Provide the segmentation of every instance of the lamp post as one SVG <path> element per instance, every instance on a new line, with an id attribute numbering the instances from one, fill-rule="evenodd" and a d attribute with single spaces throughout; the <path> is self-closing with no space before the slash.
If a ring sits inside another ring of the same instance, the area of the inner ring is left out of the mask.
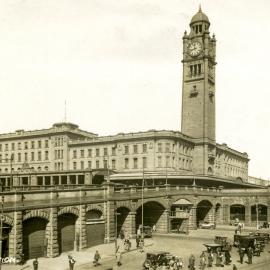
<path id="1" fill-rule="evenodd" d="M 121 214 L 116 212 L 118 211 L 115 210 L 115 256 L 118 250 L 117 247 L 118 249 L 117 242 L 117 237 L 118 239 L 117 230 L 117 225 L 118 227 L 117 222 L 117 216 L 118 216 Z"/>

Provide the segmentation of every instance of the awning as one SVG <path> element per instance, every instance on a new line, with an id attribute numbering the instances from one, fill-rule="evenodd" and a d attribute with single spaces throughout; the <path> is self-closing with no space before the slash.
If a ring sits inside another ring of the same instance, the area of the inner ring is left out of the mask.
<path id="1" fill-rule="evenodd" d="M 194 205 L 189 201 L 188 200 L 181 198 L 183 199 L 180 199 L 173 203 L 172 205 Z"/>

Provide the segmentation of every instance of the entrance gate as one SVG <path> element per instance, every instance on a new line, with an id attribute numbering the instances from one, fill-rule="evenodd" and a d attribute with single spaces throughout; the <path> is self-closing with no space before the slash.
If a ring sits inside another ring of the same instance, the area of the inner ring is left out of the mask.
<path id="1" fill-rule="evenodd" d="M 46 247 L 47 249 L 46 242 L 45 233 L 47 222 L 45 219 L 39 218 L 32 218 L 25 220 L 23 223 L 23 252 L 25 259 L 30 259 L 35 258 L 42 257 L 46 256 Z"/>
<path id="2" fill-rule="evenodd" d="M 102 244 L 104 243 L 105 233 L 105 223 L 101 212 L 97 210 L 91 210 L 86 213 L 86 225 L 87 243 L 87 247 L 95 246 L 96 245 Z"/>
<path id="3" fill-rule="evenodd" d="M 58 217 L 58 237 L 59 251 L 60 253 L 70 251 L 74 249 L 75 239 L 75 228 L 76 216 L 68 213 L 69 214 L 63 214 Z"/>

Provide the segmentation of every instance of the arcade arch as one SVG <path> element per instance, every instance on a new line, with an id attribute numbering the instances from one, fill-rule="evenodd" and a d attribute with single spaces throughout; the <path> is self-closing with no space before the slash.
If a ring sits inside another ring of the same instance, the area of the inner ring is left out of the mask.
<path id="1" fill-rule="evenodd" d="M 34 258 L 43 257 L 47 255 L 47 244 L 48 246 L 46 235 L 46 229 L 49 221 L 44 218 L 38 217 L 31 217 L 23 221 L 23 250 L 24 258 L 26 259 L 30 259 Z"/>
<path id="2" fill-rule="evenodd" d="M 105 223 L 102 212 L 100 210 L 96 209 L 91 209 L 86 212 L 86 229 L 87 243 L 87 247 L 89 247 L 97 245 L 104 243 L 105 233 Z"/>
<path id="3" fill-rule="evenodd" d="M 202 200 L 197 204 L 196 213 L 197 226 L 199 226 L 200 223 L 205 222 L 214 222 L 214 215 L 212 209 L 213 211 L 213 206 L 211 202 L 207 200 Z"/>
<path id="4" fill-rule="evenodd" d="M 237 219 L 242 222 L 246 221 L 245 220 L 245 206 L 240 204 L 234 204 L 230 206 L 230 220 L 232 221 L 236 219 Z"/>
<path id="5" fill-rule="evenodd" d="M 57 227 L 58 225 L 58 239 L 59 253 L 70 251 L 74 249 L 75 239 L 77 240 L 75 236 L 75 226 L 77 218 L 76 214 L 70 213 L 63 213 L 58 216 Z"/>
<path id="6" fill-rule="evenodd" d="M 136 211 L 136 231 L 142 223 L 142 220 L 144 226 L 148 226 L 153 227 L 155 224 L 157 231 L 167 231 L 168 222 L 167 213 L 165 212 L 166 208 L 161 204 L 155 201 L 149 201 L 143 204 L 143 215 L 142 214 L 142 206 L 139 207 Z M 142 217 L 142 215 L 143 216 L 143 220 Z"/>

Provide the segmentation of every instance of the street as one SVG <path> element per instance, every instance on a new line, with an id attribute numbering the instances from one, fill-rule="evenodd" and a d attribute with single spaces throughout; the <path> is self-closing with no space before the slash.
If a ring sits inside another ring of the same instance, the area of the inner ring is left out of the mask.
<path id="1" fill-rule="evenodd" d="M 192 237 L 188 237 L 184 235 L 155 235 L 152 240 L 152 243 L 147 246 L 144 253 L 134 250 L 128 253 L 123 254 L 122 261 L 122 266 L 115 268 L 115 258 L 112 256 L 100 262 L 103 264 L 95 268 L 91 263 L 75 268 L 79 270 L 96 269 L 105 270 L 113 266 L 113 269 L 128 269 L 132 270 L 138 269 L 142 269 L 142 264 L 145 260 L 146 252 L 153 251 L 168 251 L 175 255 L 184 259 L 184 269 L 188 269 L 188 258 L 192 253 L 196 259 L 196 269 L 199 269 L 199 257 L 201 253 L 205 248 L 203 244 L 208 243 L 212 243 L 215 235 L 227 235 L 232 243 L 233 231 L 225 231 L 227 232 L 212 230 L 198 230 L 193 233 Z M 235 263 L 238 269 L 252 269 L 269 270 L 270 257 L 269 255 L 270 245 L 268 244 L 260 257 L 253 256 L 253 265 L 246 264 L 247 258 L 246 256 L 242 265 L 239 263 L 239 256 L 235 247 L 234 246 L 231 253 L 232 255 L 232 264 L 231 265 L 222 267 L 225 269 L 232 269 L 232 265 Z M 212 269 L 217 269 L 221 267 L 212 267 Z"/>

